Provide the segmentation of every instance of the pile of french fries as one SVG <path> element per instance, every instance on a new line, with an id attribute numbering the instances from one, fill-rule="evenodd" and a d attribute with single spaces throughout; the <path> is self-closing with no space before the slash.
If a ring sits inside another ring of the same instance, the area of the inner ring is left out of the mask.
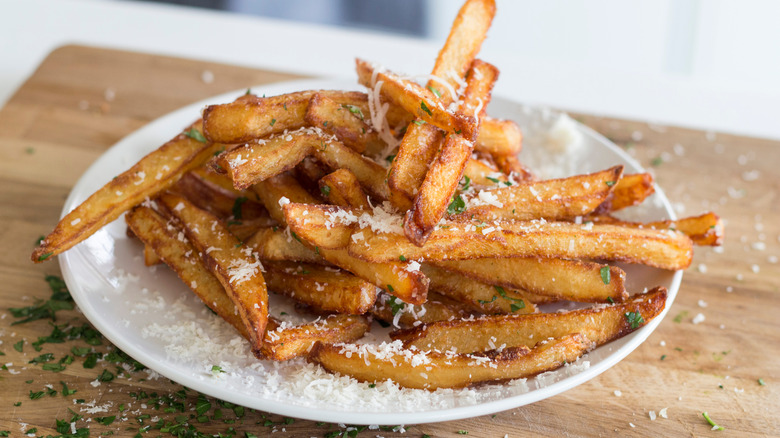
<path id="1" fill-rule="evenodd" d="M 630 296 L 625 287 L 626 272 L 604 261 L 636 263 L 667 270 L 686 269 L 691 262 L 693 245 L 719 245 L 724 232 L 720 219 L 712 213 L 674 221 L 631 223 L 616 219 L 611 213 L 638 204 L 653 193 L 653 178 L 648 173 L 624 175 L 622 166 L 561 179 L 539 180 L 518 159 L 522 137 L 517 124 L 485 115 L 499 69 L 476 58 L 496 10 L 493 0 L 467 0 L 457 17 L 425 86 L 366 61 L 357 60 L 357 76 L 368 92 L 310 90 L 263 98 L 248 93 L 231 103 L 208 106 L 199 120 L 110 182 L 65 216 L 34 252 L 31 259 L 39 263 L 70 248 L 124 213 L 129 232 L 142 243 L 146 265 L 166 263 L 199 298 L 247 339 L 258 358 L 277 360 L 305 357 L 329 370 L 369 382 L 391 379 L 404 387 L 434 390 L 527 377 L 571 363 L 591 349 L 638 329 L 664 310 L 667 292 L 661 287 Z M 269 316 L 268 290 L 291 297 L 313 321 L 296 326 Z M 375 319 L 397 328 L 382 345 L 359 342 Z M 568 312 L 541 313 L 537 305 L 567 300 L 598 305 Z"/>

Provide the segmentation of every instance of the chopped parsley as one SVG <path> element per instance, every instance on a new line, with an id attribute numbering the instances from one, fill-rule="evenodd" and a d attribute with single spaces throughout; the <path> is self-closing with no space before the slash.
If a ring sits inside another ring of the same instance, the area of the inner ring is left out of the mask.
<path id="1" fill-rule="evenodd" d="M 419 126 L 424 124 L 427 123 L 423 120 L 415 120 L 412 122 Z"/>
<path id="2" fill-rule="evenodd" d="M 660 165 L 664 162 L 662 158 L 660 156 L 653 159 L 650 164 L 655 167 L 661 166 Z"/>
<path id="3" fill-rule="evenodd" d="M 600 269 L 600 272 L 601 278 L 604 284 L 607 285 L 610 283 L 611 275 L 609 266 L 605 266 Z"/>
<path id="4" fill-rule="evenodd" d="M 351 105 L 342 104 L 342 107 L 348 109 L 350 113 L 351 113 L 357 116 L 362 120 L 364 120 L 364 116 L 361 109 L 357 106 Z"/>
<path id="5" fill-rule="evenodd" d="M 272 119 L 269 124 L 271 125 L 269 126 L 274 126 L 275 122 L 276 124 L 276 120 L 277 119 L 273 118 Z"/>
<path id="6" fill-rule="evenodd" d="M 41 262 L 46 260 L 47 259 L 52 255 L 53 255 L 53 252 L 47 252 L 38 257 L 37 261 Z"/>
<path id="7" fill-rule="evenodd" d="M 423 100 L 422 102 L 421 100 L 421 109 L 425 112 L 430 116 L 432 116 L 433 115 L 431 110 L 430 109 Z"/>
<path id="8" fill-rule="evenodd" d="M 761 386 L 765 386 L 765 380 L 764 382 L 763 378 L 758 378 L 760 379 L 757 379 L 758 384 Z"/>
<path id="9" fill-rule="evenodd" d="M 607 299 L 607 300 L 610 304 L 614 304 L 615 302 L 613 298 L 608 296 Z"/>
<path id="10" fill-rule="evenodd" d="M 608 187 L 611 187 L 615 185 L 616 183 L 616 181 L 607 181 L 605 182 Z"/>
<path id="11" fill-rule="evenodd" d="M 386 161 L 388 161 L 388 163 L 392 163 L 397 155 L 393 154 L 386 157 Z"/>
<path id="12" fill-rule="evenodd" d="M 707 412 L 702 412 L 702 415 L 708 423 L 712 426 L 713 430 L 717 430 L 721 431 L 725 429 L 721 426 L 717 425 L 709 416 Z"/>
<path id="13" fill-rule="evenodd" d="M 14 325 L 28 322 L 40 319 L 47 319 L 56 320 L 56 312 L 60 310 L 73 310 L 73 300 L 64 282 L 61 278 L 51 275 L 45 277 L 52 291 L 52 294 L 49 300 L 44 302 L 37 302 L 35 305 L 21 308 L 10 308 L 9 310 L 15 318 L 25 318 L 10 324 Z"/>
<path id="14" fill-rule="evenodd" d="M 403 262 L 407 261 L 406 257 L 404 255 L 400 255 L 399 258 L 399 260 Z"/>
<path id="15" fill-rule="evenodd" d="M 452 200 L 447 209 L 447 213 L 451 215 L 455 214 L 459 214 L 466 210 L 466 206 L 465 201 L 460 195 L 456 195 Z"/>
<path id="16" fill-rule="evenodd" d="M 16 351 L 21 352 L 23 351 L 24 340 L 21 340 L 14 344 L 13 343 L 13 347 Z"/>
<path id="17" fill-rule="evenodd" d="M 494 183 L 499 184 L 501 181 L 499 179 L 487 176 L 486 177 L 486 178 Z"/>
<path id="18" fill-rule="evenodd" d="M 233 205 L 232 210 L 233 217 L 237 220 L 241 220 L 243 215 L 242 212 L 242 205 L 249 200 L 247 199 L 249 198 L 242 196 L 236 198 Z"/>
<path id="19" fill-rule="evenodd" d="M 387 284 L 387 290 L 392 293 L 393 291 L 394 293 L 394 289 L 392 285 L 391 284 Z"/>
<path id="20" fill-rule="evenodd" d="M 635 329 L 645 322 L 640 312 L 628 312 L 624 314 L 624 315 L 631 328 Z"/>
<path id="21" fill-rule="evenodd" d="M 463 181 L 461 181 L 462 187 L 461 186 L 461 191 L 467 191 L 470 187 L 471 180 L 469 176 L 465 175 L 464 176 Z"/>
<path id="22" fill-rule="evenodd" d="M 506 300 L 510 302 L 510 311 L 515 312 L 522 309 L 526 307 L 524 300 L 511 297 L 508 296 L 504 288 L 500 286 L 494 286 L 494 288 L 501 297 Z"/>
<path id="23" fill-rule="evenodd" d="M 211 372 L 214 373 L 225 373 L 226 371 L 222 369 L 222 367 L 217 365 L 213 365 L 211 369 Z"/>
<path id="24" fill-rule="evenodd" d="M 328 197 L 331 191 L 331 189 L 329 186 L 325 185 L 324 184 L 321 188 L 320 186 L 320 190 L 323 196 Z"/>
<path id="25" fill-rule="evenodd" d="M 188 137 L 202 143 L 206 143 L 207 141 L 203 134 L 199 131 L 193 128 L 192 128 L 184 132 L 186 137 Z"/>
<path id="26" fill-rule="evenodd" d="M 404 309 L 405 305 L 403 302 L 399 302 L 399 300 L 395 297 L 389 297 L 386 302 L 388 303 L 391 309 L 391 314 L 395 315 L 400 311 Z"/>
<path id="27" fill-rule="evenodd" d="M 441 94 L 439 90 L 431 86 L 426 87 L 438 98 L 442 97 L 441 96 Z"/>

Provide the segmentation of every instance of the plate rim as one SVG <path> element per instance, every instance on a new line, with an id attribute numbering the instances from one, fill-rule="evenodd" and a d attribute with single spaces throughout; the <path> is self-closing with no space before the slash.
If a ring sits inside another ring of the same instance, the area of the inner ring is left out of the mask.
<path id="1" fill-rule="evenodd" d="M 471 405 L 429 410 L 421 412 L 376 412 L 336 410 L 290 404 L 240 393 L 220 392 L 219 388 L 195 377 L 177 370 L 165 361 L 157 360 L 123 339 L 120 332 L 115 333 L 113 328 L 104 324 L 102 319 L 96 316 L 85 291 L 81 289 L 72 266 L 76 262 L 74 253 L 64 252 L 58 258 L 61 271 L 71 294 L 84 315 L 110 342 L 155 372 L 175 382 L 216 398 L 271 413 L 315 421 L 338 422 L 346 424 L 406 425 L 439 422 L 470 418 L 516 408 L 546 399 L 585 383 L 616 365 L 640 346 L 652 333 L 666 316 L 679 290 L 683 275 L 683 270 L 676 271 L 670 279 L 669 294 L 665 307 L 659 315 L 637 331 L 631 333 L 626 343 L 610 353 L 608 357 L 578 373 L 541 388 L 495 400 L 481 402 Z M 179 119 L 186 120 L 185 113 L 191 119 L 195 110 L 218 101 L 231 101 L 243 91 L 237 90 L 213 96 L 179 108 L 155 119 L 127 135 L 103 152 L 84 172 L 73 186 L 64 204 L 60 217 L 64 216 L 75 207 L 77 199 L 82 198 L 87 183 L 95 184 L 85 178 L 124 149 L 126 143 L 133 143 L 147 131 L 152 131 L 159 126 L 169 126 Z M 250 87 L 270 95 L 304 89 L 360 89 L 358 85 L 341 79 L 317 78 L 274 82 Z M 637 161 L 600 133 L 575 120 L 578 129 L 613 151 L 637 171 L 645 171 Z M 662 208 L 670 218 L 675 219 L 676 215 L 663 190 L 654 183 Z M 497 96 L 493 98 L 511 104 L 523 104 L 508 97 Z M 152 143 L 150 151 L 159 145 Z M 543 108 L 534 104 L 533 108 Z"/>

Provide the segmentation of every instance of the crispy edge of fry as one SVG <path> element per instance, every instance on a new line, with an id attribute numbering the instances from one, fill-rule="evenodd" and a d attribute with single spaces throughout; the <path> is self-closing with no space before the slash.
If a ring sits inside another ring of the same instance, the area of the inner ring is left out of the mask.
<path id="1" fill-rule="evenodd" d="M 307 358 L 331 372 L 350 376 L 360 381 L 371 382 L 391 380 L 403 387 L 432 390 L 440 388 L 459 388 L 487 382 L 497 382 L 528 377 L 558 368 L 566 363 L 574 362 L 591 347 L 591 343 L 578 333 L 549 341 L 530 350 L 525 347 L 516 347 L 487 353 L 467 354 L 452 354 L 436 352 L 423 353 L 418 351 L 398 348 L 377 355 L 352 344 L 316 344 Z"/>
<path id="2" fill-rule="evenodd" d="M 263 141 L 259 144 L 251 143 L 235 148 L 219 155 L 216 159 L 217 164 L 226 171 L 237 190 L 245 190 L 253 185 L 293 168 L 314 150 L 329 141 L 314 132 L 298 131 L 285 135 L 273 137 Z"/>
<path id="3" fill-rule="evenodd" d="M 654 179 L 651 173 L 641 173 L 637 174 L 624 175 L 616 184 L 611 194 L 595 211 L 598 215 L 612 211 L 616 211 L 642 203 L 645 199 L 654 193 Z"/>
<path id="4" fill-rule="evenodd" d="M 473 147 L 472 143 L 458 135 L 449 135 L 427 173 L 414 202 L 413 207 L 406 214 L 404 220 L 404 232 L 407 238 L 418 246 L 422 246 L 446 212 L 451 199 L 457 188 L 467 162 L 470 158 Z"/>
<path id="5" fill-rule="evenodd" d="M 643 326 L 659 314 L 665 307 L 667 292 L 664 287 L 657 287 L 650 291 L 636 296 L 632 300 L 613 305 L 588 308 L 566 312 L 487 316 L 470 320 L 455 320 L 424 324 L 414 328 L 399 330 L 391 333 L 391 339 L 402 341 L 405 348 L 446 351 L 454 347 L 459 352 L 469 353 L 491 349 L 490 345 L 504 345 L 509 348 L 523 346 L 531 348 L 541 341 L 551 338 L 557 338 L 577 332 L 598 346 L 619 338 Z M 635 317 L 633 325 L 628 316 L 632 313 L 641 315 L 641 323 Z"/>
<path id="6" fill-rule="evenodd" d="M 157 254 L 153 247 L 145 243 L 143 251 L 144 263 L 147 267 L 156 265 L 163 262 L 161 258 Z"/>
<path id="7" fill-rule="evenodd" d="M 287 203 L 282 207 L 285 221 L 292 231 L 301 239 L 320 249 L 339 249 L 344 248 L 348 245 L 352 235 L 352 226 L 343 224 L 340 218 L 348 216 L 356 221 L 361 212 L 353 209 L 329 205 L 318 205 L 294 203 Z"/>
<path id="8" fill-rule="evenodd" d="M 366 61 L 357 58 L 356 63 L 359 82 L 363 85 L 373 89 L 374 85 L 380 81 L 382 82 L 380 92 L 383 97 L 413 114 L 424 121 L 450 133 L 458 133 L 471 141 L 475 140 L 477 132 L 477 125 L 473 116 L 449 112 L 433 92 L 412 81 L 406 80 L 398 75 L 388 71 L 376 71 L 377 67 Z"/>
<path id="9" fill-rule="evenodd" d="M 167 221 L 150 207 L 138 206 L 128 212 L 125 217 L 128 225 L 145 245 L 154 251 L 204 303 L 208 307 L 237 330 L 245 339 L 250 339 L 249 333 L 245 324 L 236 312 L 234 303 L 228 296 L 223 287 L 216 278 L 206 267 L 188 241 L 182 241 L 177 238 L 179 227 L 170 228 Z"/>
<path id="10" fill-rule="evenodd" d="M 306 355 L 316 343 L 329 344 L 343 342 L 352 342 L 362 337 L 370 328 L 368 320 L 364 317 L 353 315 L 329 315 L 324 319 L 289 327 L 270 319 L 261 351 L 267 358 L 278 361 L 283 361 Z"/>
<path id="11" fill-rule="evenodd" d="M 32 253 L 31 260 L 36 263 L 42 262 L 71 248 L 90 236 L 99 229 L 145 199 L 153 197 L 175 183 L 184 173 L 202 164 L 213 155 L 214 144 L 200 142 L 181 133 L 144 157 L 130 168 L 113 179 L 94 193 L 81 204 L 65 215 Z M 198 130 L 199 122 L 195 122 L 189 129 Z"/>
<path id="12" fill-rule="evenodd" d="M 282 210 L 282 206 L 286 201 L 303 204 L 319 204 L 320 202 L 301 186 L 295 178 L 289 172 L 285 172 L 253 185 L 252 190 L 257 196 L 268 211 L 270 216 L 280 224 L 286 224 L 285 216 Z"/>
<path id="13" fill-rule="evenodd" d="M 392 204 L 403 211 L 410 209 L 428 170 L 430 164 L 435 158 L 438 150 L 444 139 L 443 132 L 435 126 L 415 121 L 409 125 L 406 132 L 401 141 L 396 156 L 391 164 L 388 176 L 388 185 L 390 189 Z"/>
<path id="14" fill-rule="evenodd" d="M 488 117 L 484 117 L 481 122 L 479 133 L 475 145 L 475 150 L 483 153 L 487 153 L 493 156 L 497 159 L 504 157 L 515 157 L 522 151 L 522 133 L 518 125 L 514 122 L 510 120 L 496 119 Z M 511 168 L 501 169 L 506 173 L 516 169 Z"/>
<path id="15" fill-rule="evenodd" d="M 196 207 L 184 198 L 170 194 L 163 194 L 158 198 L 168 213 L 177 218 L 190 242 L 200 253 L 204 263 L 221 284 L 235 305 L 250 335 L 250 341 L 253 351 L 257 355 L 261 347 L 268 318 L 268 295 L 264 279 L 261 272 L 262 266 L 248 248 L 249 255 L 243 249 L 239 249 L 240 243 L 215 216 Z"/>
<path id="16" fill-rule="evenodd" d="M 513 258 L 478 258 L 466 260 L 431 262 L 435 266 L 448 271 L 458 273 L 466 277 L 489 284 L 515 289 L 540 296 L 580 302 L 620 302 L 629 297 L 625 287 L 626 273 L 618 267 L 586 261 L 559 259 L 553 258 L 515 257 Z"/>
<path id="17" fill-rule="evenodd" d="M 634 229 L 610 225 L 581 225 L 562 222 L 499 222 L 497 227 L 486 224 L 478 226 L 469 222 L 448 221 L 433 232 L 424 246 L 419 247 L 408 241 L 405 236 L 397 232 L 377 233 L 370 229 L 362 229 L 363 236 L 360 243 L 351 242 L 348 249 L 350 254 L 365 260 L 378 262 L 398 259 L 401 255 L 410 260 L 435 261 L 498 257 L 535 257 L 576 259 L 580 258 L 622 261 L 670 270 L 685 269 L 691 264 L 693 252 L 691 239 L 682 233 L 669 230 Z"/>
<path id="18" fill-rule="evenodd" d="M 644 223 L 623 221 L 608 215 L 599 215 L 589 216 L 588 219 L 592 220 L 596 223 L 600 223 L 616 225 L 635 228 L 646 228 L 660 230 L 675 230 L 683 233 L 690 237 L 695 245 L 706 246 L 720 246 L 724 238 L 724 226 L 723 222 L 719 216 L 712 212 L 708 212 L 698 216 L 688 217 L 675 220 L 671 220 L 657 221 Z"/>
<path id="19" fill-rule="evenodd" d="M 199 208 L 206 210 L 223 219 L 231 219 L 237 221 L 254 219 L 268 216 L 266 209 L 260 204 L 249 197 L 252 193 L 227 190 L 193 172 L 187 172 L 168 190 L 186 198 Z"/>
<path id="20" fill-rule="evenodd" d="M 508 181 L 506 175 L 502 174 L 498 169 L 482 159 L 476 159 L 472 158 L 467 163 L 463 175 L 469 177 L 473 185 L 478 186 L 487 186 L 494 187 L 496 182 L 488 178 L 494 178 L 502 182 Z"/>
<path id="21" fill-rule="evenodd" d="M 376 287 L 346 271 L 328 268 L 321 265 L 309 264 L 294 262 L 277 262 L 264 262 L 265 272 L 264 277 L 268 288 L 321 311 L 334 312 L 345 314 L 359 315 L 367 312 L 374 304 L 376 300 Z"/>
<path id="22" fill-rule="evenodd" d="M 623 166 L 619 165 L 602 171 L 565 178 L 537 181 L 503 187 L 493 190 L 485 190 L 496 199 L 491 203 L 468 208 L 463 213 L 451 216 L 452 219 L 468 219 L 475 218 L 487 221 L 499 219 L 506 220 L 531 220 L 543 218 L 547 220 L 559 220 L 588 214 L 600 206 L 609 195 L 622 174 Z M 478 198 L 482 191 L 475 190 L 471 196 L 465 197 L 466 204 Z"/>
<path id="23" fill-rule="evenodd" d="M 371 209 L 367 197 L 354 173 L 348 169 L 338 169 L 320 179 L 318 184 L 321 192 L 331 203 L 341 206 L 347 206 L 363 210 Z"/>
<path id="24" fill-rule="evenodd" d="M 261 260 L 266 261 L 290 261 L 319 264 L 325 264 L 326 262 L 317 252 L 311 250 L 296 239 L 293 238 L 278 227 L 261 228 L 251 236 L 244 242 L 247 246 L 251 247 Z"/>
<path id="25" fill-rule="evenodd" d="M 350 170 L 369 194 L 382 200 L 388 200 L 390 197 L 389 189 L 386 180 L 386 169 L 370 159 L 356 152 L 337 141 L 331 141 L 324 146 L 313 150 L 313 154 L 324 164 L 334 170 L 342 168 L 345 168 Z"/>
<path id="26" fill-rule="evenodd" d="M 211 142 L 235 144 L 302 127 L 305 123 L 304 116 L 311 97 L 316 91 L 309 90 L 269 97 L 243 96 L 231 103 L 207 106 L 203 113 L 203 133 Z"/>
<path id="27" fill-rule="evenodd" d="M 511 289 L 507 290 L 500 286 L 493 285 L 473 279 L 454 271 L 448 271 L 437 266 L 423 263 L 422 268 L 423 272 L 430 280 L 430 289 L 449 298 L 466 305 L 471 311 L 492 314 L 534 313 L 538 310 L 534 304 L 534 297 L 524 290 Z"/>
<path id="28" fill-rule="evenodd" d="M 327 133 L 333 135 L 345 145 L 359 153 L 363 153 L 370 156 L 375 156 L 384 150 L 387 146 L 371 128 L 364 122 L 365 114 L 360 106 L 340 103 L 319 93 L 312 97 L 305 116 L 306 122 L 312 126 L 318 127 Z"/>

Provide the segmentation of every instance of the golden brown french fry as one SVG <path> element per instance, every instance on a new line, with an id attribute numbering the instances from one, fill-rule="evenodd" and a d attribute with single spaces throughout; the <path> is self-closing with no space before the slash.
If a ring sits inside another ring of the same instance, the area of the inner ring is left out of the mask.
<path id="1" fill-rule="evenodd" d="M 316 344 L 309 356 L 309 360 L 322 366 L 328 371 L 340 373 L 365 382 L 377 382 L 390 379 L 403 387 L 432 390 L 443 388 L 459 388 L 485 382 L 494 382 L 527 377 L 558 368 L 566 363 L 573 362 L 590 348 L 591 344 L 579 333 L 548 341 L 530 350 L 526 347 L 516 347 L 488 353 L 458 354 L 439 352 L 425 352 L 400 348 L 397 344 L 368 345 L 342 344 Z"/>
<path id="2" fill-rule="evenodd" d="M 268 217 L 268 213 L 262 205 L 254 200 L 256 196 L 250 192 L 238 192 L 226 190 L 195 173 L 189 172 L 183 176 L 170 190 L 170 191 L 186 198 L 197 207 L 208 211 L 222 219 L 226 219 L 234 221 L 251 220 L 263 217 Z"/>
<path id="3" fill-rule="evenodd" d="M 148 198 L 152 198 L 172 185 L 186 172 L 201 165 L 212 156 L 216 146 L 209 143 L 203 143 L 182 133 L 147 155 L 129 169 L 116 177 L 99 189 L 86 200 L 62 218 L 52 232 L 47 235 L 34 250 L 31 256 L 33 262 L 42 262 L 70 248 L 89 237 L 96 231 L 117 218 L 123 213 Z M 194 137 L 200 136 L 199 121 L 189 127 L 188 131 Z"/>
<path id="4" fill-rule="evenodd" d="M 174 226 L 169 226 L 168 221 L 152 209 L 144 206 L 139 206 L 128 212 L 125 217 L 128 225 L 145 245 L 154 251 L 204 303 L 208 307 L 238 330 L 244 338 L 250 339 L 249 332 L 233 303 L 218 280 L 206 267 L 197 252 L 187 240 L 178 238 L 179 228 Z"/>
<path id="5" fill-rule="evenodd" d="M 520 183 L 524 183 L 531 182 L 537 179 L 535 175 L 525 166 L 520 162 L 516 155 L 493 155 L 494 160 L 501 171 L 507 175 L 512 174 L 513 180 Z"/>
<path id="6" fill-rule="evenodd" d="M 363 213 L 357 210 L 328 205 L 319 205 L 290 203 L 284 205 L 283 210 L 287 225 L 302 240 L 320 249 L 337 249 L 346 248 L 352 238 L 352 223 L 357 223 L 358 219 Z"/>
<path id="7" fill-rule="evenodd" d="M 350 170 L 346 169 L 339 169 L 319 179 L 319 185 L 320 191 L 329 202 L 335 205 L 343 206 L 347 206 L 363 210 L 371 209 L 368 201 L 367 196 L 363 191 L 358 180 Z"/>
<path id="8" fill-rule="evenodd" d="M 331 172 L 330 168 L 319 162 L 315 157 L 310 156 L 302 160 L 294 170 L 299 182 L 307 187 L 315 187 L 320 179 Z"/>
<path id="9" fill-rule="evenodd" d="M 430 163 L 435 157 L 444 137 L 442 131 L 432 125 L 427 124 L 421 121 L 416 121 L 410 124 L 400 144 L 396 155 L 392 161 L 388 175 L 388 183 L 391 193 L 391 200 L 394 206 L 402 210 L 407 210 L 412 207 L 414 199 L 424 179 Z"/>
<path id="10" fill-rule="evenodd" d="M 424 246 L 419 247 L 410 242 L 399 232 L 378 233 L 368 228 L 356 231 L 362 233 L 360 243 L 350 242 L 349 253 L 364 260 L 378 262 L 397 260 L 400 256 L 410 260 L 435 261 L 498 257 L 534 257 L 575 259 L 579 258 L 611 260 L 642 264 L 663 269 L 675 270 L 687 268 L 691 263 L 693 251 L 691 239 L 679 232 L 668 230 L 635 229 L 609 225 L 595 225 L 591 223 L 583 225 L 561 222 L 548 222 L 540 221 L 518 222 L 474 223 L 468 221 L 452 221 L 433 232 Z"/>
<path id="11" fill-rule="evenodd" d="M 255 193 L 267 210 L 270 216 L 280 224 L 286 223 L 280 202 L 285 197 L 289 202 L 307 204 L 317 204 L 321 203 L 302 187 L 291 174 L 285 172 L 258 183 L 252 187 L 252 191 Z"/>
<path id="12" fill-rule="evenodd" d="M 298 239 L 287 233 L 280 227 L 262 228 L 245 241 L 245 245 L 252 248 L 259 258 L 264 261 L 290 261 L 321 264 L 327 263 L 321 256 L 298 241 Z"/>
<path id="13" fill-rule="evenodd" d="M 203 113 L 203 124 L 205 137 L 214 142 L 231 144 L 240 143 L 305 126 L 304 116 L 311 97 L 315 92 L 310 90 L 269 97 L 259 97 L 251 95 L 243 96 L 231 103 L 207 106 Z"/>
<path id="14" fill-rule="evenodd" d="M 415 244 L 419 246 L 423 245 L 432 231 L 444 215 L 457 188 L 467 161 L 471 156 L 473 144 L 459 135 L 449 135 L 443 144 L 439 154 L 432 164 L 415 199 L 413 206 L 407 213 L 404 220 L 404 231 L 407 238 Z"/>
<path id="15" fill-rule="evenodd" d="M 611 194 L 596 211 L 598 214 L 620 210 L 624 208 L 640 204 L 648 197 L 654 193 L 654 180 L 651 174 L 647 173 L 624 175 L 616 184 Z"/>
<path id="16" fill-rule="evenodd" d="M 321 94 L 315 94 L 311 99 L 305 118 L 308 124 L 319 128 L 328 134 L 335 135 L 340 142 L 359 153 L 363 153 L 369 156 L 375 156 L 382 152 L 387 146 L 379 137 L 377 133 L 372 129 L 364 121 L 370 114 L 364 113 L 360 106 L 339 103 Z"/>
<path id="17" fill-rule="evenodd" d="M 434 265 L 425 264 L 421 267 L 423 272 L 430 280 L 430 289 L 465 305 L 472 311 L 488 314 L 532 313 L 536 312 L 536 307 L 533 302 L 535 297 L 523 290 L 506 289 L 470 278 L 455 272 L 447 271 Z"/>
<path id="18" fill-rule="evenodd" d="M 574 333 L 578 333 L 598 346 L 623 336 L 641 327 L 658 315 L 664 309 L 667 295 L 666 288 L 658 287 L 648 292 L 635 296 L 632 300 L 618 304 L 589 308 L 566 312 L 487 316 L 468 320 L 443 321 L 419 326 L 412 329 L 397 331 L 391 334 L 392 339 L 402 341 L 405 348 L 446 351 L 452 348 L 461 353 L 470 353 L 489 350 L 500 347 L 510 348 L 517 347 L 527 347 L 532 348 L 540 342 L 550 338 L 558 338 Z"/>
<path id="19" fill-rule="evenodd" d="M 496 181 L 502 182 L 502 183 L 507 181 L 507 177 L 489 164 L 482 160 L 472 159 L 467 162 L 463 175 L 468 177 L 474 186 L 488 186 L 495 187 Z"/>
<path id="20" fill-rule="evenodd" d="M 325 143 L 322 147 L 313 149 L 313 154 L 323 163 L 335 170 L 341 168 L 345 168 L 350 170 L 369 194 L 381 200 L 388 200 L 390 197 L 389 189 L 386 180 L 386 169 L 381 166 L 372 160 L 356 152 L 337 141 L 332 141 L 329 143 Z"/>
<path id="21" fill-rule="evenodd" d="M 149 245 L 144 245 L 143 256 L 144 254 L 144 264 L 147 266 L 153 266 L 163 262 L 162 261 L 153 248 Z"/>
<path id="22" fill-rule="evenodd" d="M 610 193 L 622 174 L 623 166 L 615 166 L 604 171 L 565 178 L 531 182 L 502 187 L 498 189 L 481 191 L 474 190 L 468 194 L 462 195 L 463 205 L 468 206 L 462 213 L 453 216 L 452 219 L 477 219 L 489 222 L 496 219 L 509 220 L 531 220 L 543 218 L 547 220 L 560 220 L 588 214 L 601 205 Z"/>
<path id="23" fill-rule="evenodd" d="M 592 262 L 549 258 L 532 258 L 515 257 L 511 258 L 478 258 L 467 260 L 431 262 L 435 266 L 481 282 L 513 289 L 519 289 L 526 293 L 579 302 L 620 302 L 629 296 L 625 288 L 626 273 L 621 268 Z M 538 301 L 531 295 L 531 301 Z M 430 276 L 434 285 L 436 280 Z"/>
<path id="24" fill-rule="evenodd" d="M 373 306 L 376 299 L 376 287 L 369 283 L 345 271 L 319 265 L 294 262 L 264 262 L 265 278 L 268 288 L 321 311 L 358 315 L 365 313 Z"/>
<path id="25" fill-rule="evenodd" d="M 324 147 L 329 140 L 319 135 L 314 129 L 306 128 L 304 129 L 258 141 L 261 143 L 249 143 L 221 154 L 216 159 L 218 166 L 226 171 L 236 189 L 243 190 L 248 188 L 255 184 L 285 171 L 292 169 L 315 149 Z"/>
<path id="26" fill-rule="evenodd" d="M 273 360 L 282 361 L 306 355 L 316 343 L 327 344 L 355 341 L 363 336 L 369 329 L 369 323 L 365 317 L 353 315 L 330 315 L 325 318 L 314 322 L 291 326 L 270 318 L 264 341 L 260 351 L 268 358 Z"/>
<path id="27" fill-rule="evenodd" d="M 477 140 L 475 144 L 475 150 L 483 153 L 487 153 L 493 156 L 497 159 L 501 157 L 515 157 L 522 151 L 522 134 L 518 125 L 514 122 L 509 120 L 495 119 L 488 117 L 482 119 Z M 512 169 L 511 168 L 502 169 L 505 173 L 509 173 Z"/>
<path id="28" fill-rule="evenodd" d="M 357 58 L 356 63 L 359 83 L 372 89 L 375 83 L 382 82 L 380 93 L 384 98 L 416 116 L 420 119 L 450 133 L 458 133 L 468 140 L 472 141 L 476 139 L 477 129 L 474 117 L 450 112 L 445 107 L 433 92 L 412 81 L 403 78 L 398 75 L 388 71 L 376 71 L 378 67 Z"/>
<path id="29" fill-rule="evenodd" d="M 675 220 L 667 220 L 643 223 L 622 221 L 613 217 L 604 215 L 597 215 L 589 216 L 587 220 L 592 220 L 596 223 L 617 225 L 626 227 L 637 228 L 645 228 L 659 230 L 675 230 L 683 233 L 690 237 L 695 245 L 708 246 L 717 246 L 721 245 L 724 237 L 724 226 L 722 221 L 719 216 L 711 212 L 693 217 L 688 217 Z"/>
<path id="30" fill-rule="evenodd" d="M 215 216 L 196 207 L 184 198 L 169 194 L 162 194 L 159 199 L 169 213 L 181 222 L 183 230 L 193 246 L 199 251 L 205 264 L 219 281 L 235 305 L 250 336 L 250 342 L 255 353 L 260 351 L 268 315 L 268 297 L 265 282 L 261 272 L 262 266 L 248 247 L 240 248 L 240 243 Z"/>

